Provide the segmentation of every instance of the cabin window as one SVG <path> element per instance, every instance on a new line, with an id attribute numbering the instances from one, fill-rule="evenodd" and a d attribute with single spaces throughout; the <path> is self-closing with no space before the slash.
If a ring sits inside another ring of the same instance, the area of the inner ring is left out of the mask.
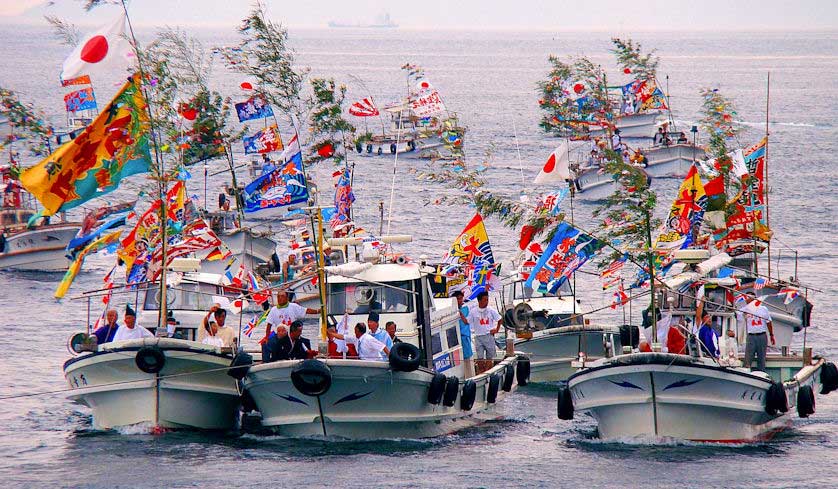
<path id="1" fill-rule="evenodd" d="M 432 354 L 435 355 L 441 352 L 442 350 L 441 337 L 439 332 L 433 334 L 431 340 L 431 344 Z"/>
<path id="2" fill-rule="evenodd" d="M 407 313 L 413 311 L 412 287 L 410 281 L 402 281 L 400 282 L 389 282 L 387 287 L 366 283 L 334 283 L 329 285 L 329 310 L 337 314 L 345 312 L 352 314 L 366 314 L 372 311 L 386 313 Z"/>
<path id="3" fill-rule="evenodd" d="M 446 330 L 447 344 L 449 349 L 453 348 L 459 345 L 459 336 L 458 327 L 451 327 Z"/>

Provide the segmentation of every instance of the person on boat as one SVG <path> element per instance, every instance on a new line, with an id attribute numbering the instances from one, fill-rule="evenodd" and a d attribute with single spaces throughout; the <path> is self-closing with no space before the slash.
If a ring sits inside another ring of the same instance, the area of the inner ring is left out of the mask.
<path id="1" fill-rule="evenodd" d="M 288 334 L 281 338 L 274 336 L 268 341 L 268 348 L 270 352 L 269 361 L 294 360 L 301 360 L 309 358 L 309 352 L 312 351 L 309 339 L 302 337 L 303 323 L 299 320 L 295 320 L 290 325 Z"/>
<path id="2" fill-rule="evenodd" d="M 698 338 L 701 343 L 703 353 L 717 359 L 720 353 L 719 346 L 719 337 L 712 323 L 712 317 L 708 312 L 704 311 L 704 300 L 701 299 L 696 309 L 696 323 L 698 326 Z"/>
<path id="3" fill-rule="evenodd" d="M 397 327 L 395 321 L 388 321 L 385 325 L 385 330 L 393 344 L 403 342 L 396 335 Z"/>
<path id="4" fill-rule="evenodd" d="M 472 346 L 472 334 L 470 325 L 468 320 L 469 308 L 465 303 L 465 297 L 463 291 L 458 290 L 451 295 L 456 299 L 457 303 L 459 318 L 459 330 L 466 378 L 471 378 L 474 374 L 474 360 L 473 362 L 474 352 Z"/>
<path id="5" fill-rule="evenodd" d="M 744 366 L 753 370 L 765 371 L 766 354 L 769 338 L 772 346 L 776 344 L 773 331 L 773 322 L 767 307 L 757 300 L 753 292 L 748 292 L 745 297 L 745 304 L 739 309 L 738 314 L 742 315 L 746 326 L 747 336 L 745 351 Z M 751 368 L 752 360 L 756 355 L 757 363 L 755 368 Z"/>
<path id="6" fill-rule="evenodd" d="M 5 227 L 0 234 L 0 253 L 6 252 L 5 251 L 7 240 L 7 230 Z"/>
<path id="7" fill-rule="evenodd" d="M 344 314 L 343 318 L 335 325 L 327 325 L 328 352 L 329 358 L 358 358 L 358 354 L 354 344 L 348 344 L 345 340 L 336 338 L 337 334 L 343 335 L 347 334 L 349 322 L 349 314 Z"/>
<path id="8" fill-rule="evenodd" d="M 623 148 L 622 138 L 621 138 L 619 129 L 615 129 L 612 138 L 612 149 L 617 152 L 622 152 Z"/>
<path id="9" fill-rule="evenodd" d="M 274 327 L 284 326 L 287 329 L 295 321 L 304 319 L 306 314 L 320 314 L 320 309 L 305 308 L 294 302 L 290 302 L 288 292 L 284 290 L 277 291 L 277 298 L 276 305 L 272 307 L 268 314 L 266 321 L 266 334 L 261 342 L 263 361 L 269 361 L 270 356 L 267 345 L 271 338 Z"/>
<path id="10" fill-rule="evenodd" d="M 283 262 L 282 267 L 282 283 L 286 283 L 293 280 L 295 274 L 296 268 L 296 254 L 292 252 L 288 254 L 287 259 Z"/>
<path id="11" fill-rule="evenodd" d="M 474 334 L 477 358 L 483 360 L 493 360 L 496 354 L 496 345 L 494 340 L 494 336 L 499 330 L 501 326 L 501 317 L 498 311 L 488 305 L 489 301 L 488 292 L 484 290 L 477 295 L 477 307 L 473 307 L 469 310 L 468 319 L 469 325 Z"/>
<path id="12" fill-rule="evenodd" d="M 731 366 L 738 365 L 738 342 L 736 337 L 736 333 L 734 329 L 728 329 L 724 341 L 727 359 L 727 364 Z"/>
<path id="13" fill-rule="evenodd" d="M 393 342 L 392 338 L 388 334 L 386 330 L 380 328 L 379 321 L 380 315 L 375 311 L 369 313 L 367 321 L 368 331 L 369 334 L 379 341 L 385 344 L 388 348 L 392 348 Z"/>
<path id="14" fill-rule="evenodd" d="M 106 324 L 94 331 L 94 334 L 97 339 L 97 344 L 102 344 L 112 342 L 116 333 L 120 326 L 117 322 L 118 314 L 116 310 L 110 309 L 105 313 Z"/>
<path id="15" fill-rule="evenodd" d="M 216 321 L 211 319 L 208 323 L 206 327 L 207 333 L 200 342 L 203 344 L 218 347 L 224 347 L 224 342 L 221 337 L 217 335 L 219 329 Z"/>
<path id="16" fill-rule="evenodd" d="M 379 341 L 368 333 L 366 325 L 360 322 L 355 325 L 354 332 L 354 336 L 346 334 L 334 333 L 330 333 L 327 329 L 327 334 L 338 339 L 345 340 L 348 345 L 350 344 L 355 346 L 361 360 L 387 361 L 390 350 L 385 344 Z"/>
<path id="17" fill-rule="evenodd" d="M 113 338 L 113 342 L 151 337 L 155 336 L 150 331 L 143 327 L 136 324 L 136 313 L 130 305 L 126 305 L 126 309 L 124 315 L 124 324 L 119 327 Z"/>
<path id="18" fill-rule="evenodd" d="M 686 325 L 685 317 L 680 317 L 678 321 L 671 322 L 667 331 L 667 352 L 675 354 L 686 354 L 686 335 L 688 331 Z"/>
<path id="19" fill-rule="evenodd" d="M 227 313 L 226 309 L 221 308 L 220 303 L 215 303 L 210 309 L 206 316 L 202 319 L 202 328 L 198 329 L 196 341 L 202 341 L 204 337 L 208 334 L 208 325 L 209 321 L 214 320 L 217 324 L 219 329 L 225 331 L 221 334 L 226 338 L 231 332 L 234 339 L 236 335 L 231 329 L 225 325 L 226 321 Z"/>

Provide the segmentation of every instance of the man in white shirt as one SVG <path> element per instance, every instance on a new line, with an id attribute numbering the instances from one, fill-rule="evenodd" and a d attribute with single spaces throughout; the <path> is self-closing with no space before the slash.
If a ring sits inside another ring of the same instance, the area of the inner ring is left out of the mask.
<path id="1" fill-rule="evenodd" d="M 124 324 L 120 326 L 113 338 L 114 342 L 119 341 L 123 341 L 135 339 L 140 339 L 146 337 L 153 337 L 154 335 L 144 327 L 136 324 L 136 312 L 127 304 L 124 316 Z"/>
<path id="2" fill-rule="evenodd" d="M 477 307 L 473 307 L 469 310 L 468 319 L 469 325 L 474 335 L 476 352 L 476 358 L 490 360 L 494 359 L 496 352 L 496 347 L 494 339 L 494 335 L 499 331 L 501 324 L 501 316 L 495 309 L 488 306 L 488 292 L 482 290 L 477 297 Z"/>
<path id="3" fill-rule="evenodd" d="M 287 291 L 281 290 L 277 292 L 277 301 L 276 305 L 272 307 L 268 314 L 266 321 L 266 332 L 265 337 L 261 340 L 263 361 L 268 362 L 270 354 L 267 348 L 268 341 L 275 327 L 284 326 L 287 331 L 290 327 L 291 323 L 295 321 L 304 319 L 306 314 L 319 314 L 321 309 L 305 308 L 291 301 L 290 303 Z"/>
<path id="4" fill-rule="evenodd" d="M 347 344 L 355 345 L 356 349 L 361 360 L 387 361 L 390 350 L 385 344 L 379 341 L 368 333 L 366 326 L 362 323 L 357 323 L 354 330 L 355 336 L 347 335 L 343 335 L 327 329 L 327 333 L 330 338 L 345 340 Z"/>
<path id="5" fill-rule="evenodd" d="M 739 311 L 742 315 L 746 326 L 747 334 L 744 363 L 744 367 L 751 367 L 751 363 L 754 356 L 757 358 L 757 365 L 755 370 L 765 371 L 765 366 L 766 352 L 769 338 L 772 345 L 776 344 L 773 331 L 773 323 L 767 307 L 757 300 L 753 292 L 748 292 L 746 296 L 746 303 Z"/>
<path id="6" fill-rule="evenodd" d="M 368 316 L 367 325 L 369 334 L 379 341 L 385 344 L 388 348 L 392 348 L 393 342 L 385 329 L 380 328 L 379 323 L 380 317 L 378 312 L 370 312 Z"/>

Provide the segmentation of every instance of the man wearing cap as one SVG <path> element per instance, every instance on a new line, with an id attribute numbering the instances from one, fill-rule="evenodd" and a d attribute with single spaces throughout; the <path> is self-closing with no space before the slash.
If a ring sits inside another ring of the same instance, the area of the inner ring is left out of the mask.
<path id="1" fill-rule="evenodd" d="M 385 345 L 388 349 L 393 347 L 393 340 L 387 333 L 387 332 L 379 327 L 379 313 L 375 312 L 370 312 L 367 319 L 368 333 L 377 340 Z"/>
<path id="2" fill-rule="evenodd" d="M 489 301 L 488 292 L 482 291 L 477 296 L 477 307 L 473 307 L 469 310 L 468 321 L 474 336 L 477 358 L 483 360 L 493 360 L 496 353 L 496 345 L 494 340 L 494 336 L 499 330 L 501 326 L 501 317 L 498 311 L 488 305 Z"/>
<path id="3" fill-rule="evenodd" d="M 140 339 L 146 337 L 153 337 L 153 334 L 145 328 L 136 324 L 136 314 L 130 305 L 126 305 L 126 308 L 124 316 L 124 324 L 119 327 L 113 339 L 114 342 L 136 339 Z"/>
<path id="4" fill-rule="evenodd" d="M 753 357 L 756 356 L 757 360 L 757 365 L 753 370 L 765 371 L 766 354 L 769 338 L 772 345 L 776 344 L 773 331 L 773 323 L 767 307 L 757 300 L 753 292 L 748 292 L 745 297 L 745 305 L 739 309 L 739 314 L 741 314 L 746 326 L 747 334 L 747 338 L 745 351 L 744 366 L 750 368 Z"/>

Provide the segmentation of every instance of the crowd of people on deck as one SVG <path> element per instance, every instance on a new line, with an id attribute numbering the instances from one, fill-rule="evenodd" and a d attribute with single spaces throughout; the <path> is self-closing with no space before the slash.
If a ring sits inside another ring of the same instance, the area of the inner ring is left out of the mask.
<path id="1" fill-rule="evenodd" d="M 715 317 L 706 310 L 704 299 L 699 300 L 693 320 L 686 316 L 676 316 L 668 312 L 658 315 L 656 342 L 661 345 L 661 351 L 676 354 L 692 354 L 688 340 L 691 336 L 697 339 L 695 347 L 699 348 L 701 356 L 714 358 L 729 366 L 738 366 L 739 344 L 736 331 L 744 331 L 747 336 L 743 366 L 755 370 L 765 371 L 766 353 L 769 343 L 775 345 L 773 324 L 769 310 L 762 302 L 758 300 L 753 292 L 748 292 L 736 303 L 736 327 L 727 329 L 725 337 L 722 339 L 722 327 Z M 651 351 L 647 338 L 652 338 L 651 327 L 640 328 L 640 351 Z M 725 351 L 725 358 L 721 358 L 721 351 Z"/>

